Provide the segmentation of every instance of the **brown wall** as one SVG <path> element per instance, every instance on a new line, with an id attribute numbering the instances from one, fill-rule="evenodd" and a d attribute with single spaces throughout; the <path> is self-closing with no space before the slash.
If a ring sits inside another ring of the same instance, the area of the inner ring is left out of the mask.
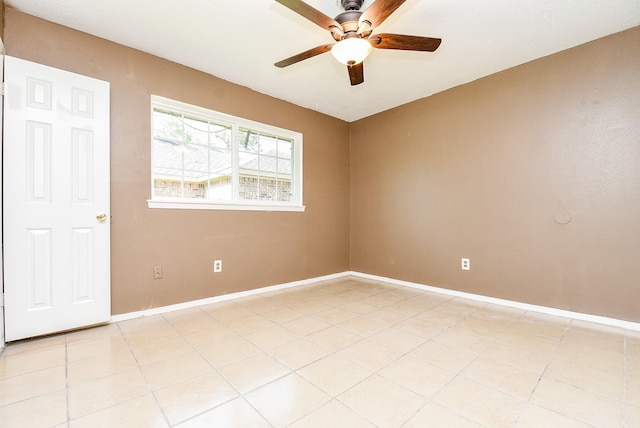
<path id="1" fill-rule="evenodd" d="M 351 270 L 490 296 L 640 322 L 640 27 L 553 55 L 351 124 Z M 460 257 L 471 258 L 471 271 L 461 271 Z M 564 218 L 570 213 L 573 221 L 560 225 L 553 217 Z"/>
<path id="2" fill-rule="evenodd" d="M 345 271 L 349 269 L 349 124 L 345 122 L 272 98 L 177 64 L 82 33 L 29 16 L 7 7 L 6 15 L 5 44 L 9 55 L 94 77 L 111 82 L 112 313 L 117 314 Z M 304 133 L 304 202 L 308 209 L 303 213 L 179 210 L 148 209 L 146 201 L 150 198 L 150 94 L 155 94 Z M 162 265 L 164 279 L 152 280 L 152 266 Z M 213 275 L 213 259 L 223 259 L 223 273 Z"/>

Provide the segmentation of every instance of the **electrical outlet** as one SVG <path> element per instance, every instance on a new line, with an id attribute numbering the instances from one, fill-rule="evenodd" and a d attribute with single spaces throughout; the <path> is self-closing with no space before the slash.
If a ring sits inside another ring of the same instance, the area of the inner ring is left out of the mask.
<path id="1" fill-rule="evenodd" d="M 470 259 L 466 258 L 462 258 L 461 261 L 461 269 L 464 270 L 470 270 Z"/>
<path id="2" fill-rule="evenodd" d="M 153 268 L 153 278 L 157 280 L 158 279 L 162 279 L 163 275 L 162 272 L 162 268 L 159 266 L 157 266 Z"/>
<path id="3" fill-rule="evenodd" d="M 214 260 L 214 262 L 213 269 L 214 273 L 218 273 L 222 272 L 222 260 Z"/>

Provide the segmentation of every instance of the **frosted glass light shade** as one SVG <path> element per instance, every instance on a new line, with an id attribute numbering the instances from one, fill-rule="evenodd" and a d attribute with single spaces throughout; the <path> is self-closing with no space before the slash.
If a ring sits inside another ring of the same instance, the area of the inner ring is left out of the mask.
<path id="1" fill-rule="evenodd" d="M 352 37 L 340 41 L 332 47 L 331 52 L 338 61 L 346 65 L 353 65 L 362 62 L 369 55 L 372 50 L 372 46 L 368 40 L 356 37 Z"/>

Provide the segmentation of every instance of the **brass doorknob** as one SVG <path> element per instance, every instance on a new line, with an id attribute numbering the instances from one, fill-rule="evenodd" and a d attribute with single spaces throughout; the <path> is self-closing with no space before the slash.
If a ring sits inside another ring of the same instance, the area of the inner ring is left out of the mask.
<path id="1" fill-rule="evenodd" d="M 107 216 L 107 214 L 105 213 L 100 213 L 96 215 L 96 219 L 100 222 L 104 222 L 106 220 Z"/>

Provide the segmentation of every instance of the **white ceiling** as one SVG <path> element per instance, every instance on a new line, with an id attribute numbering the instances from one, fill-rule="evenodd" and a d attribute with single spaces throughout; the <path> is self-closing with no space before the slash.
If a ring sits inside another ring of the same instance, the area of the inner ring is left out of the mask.
<path id="1" fill-rule="evenodd" d="M 272 96 L 348 121 L 353 121 L 488 75 L 640 24 L 640 0 L 406 0 L 374 33 L 386 32 L 443 38 L 442 46 L 434 53 L 387 50 L 374 50 L 364 63 L 365 83 L 350 87 L 346 67 L 326 53 L 282 69 L 272 65 L 277 61 L 333 40 L 328 32 L 272 0 L 4 0 L 8 7 L 177 62 Z M 309 4 L 332 18 L 340 13 L 339 0 L 306 0 Z M 375 1 L 365 0 L 362 11 Z"/>

